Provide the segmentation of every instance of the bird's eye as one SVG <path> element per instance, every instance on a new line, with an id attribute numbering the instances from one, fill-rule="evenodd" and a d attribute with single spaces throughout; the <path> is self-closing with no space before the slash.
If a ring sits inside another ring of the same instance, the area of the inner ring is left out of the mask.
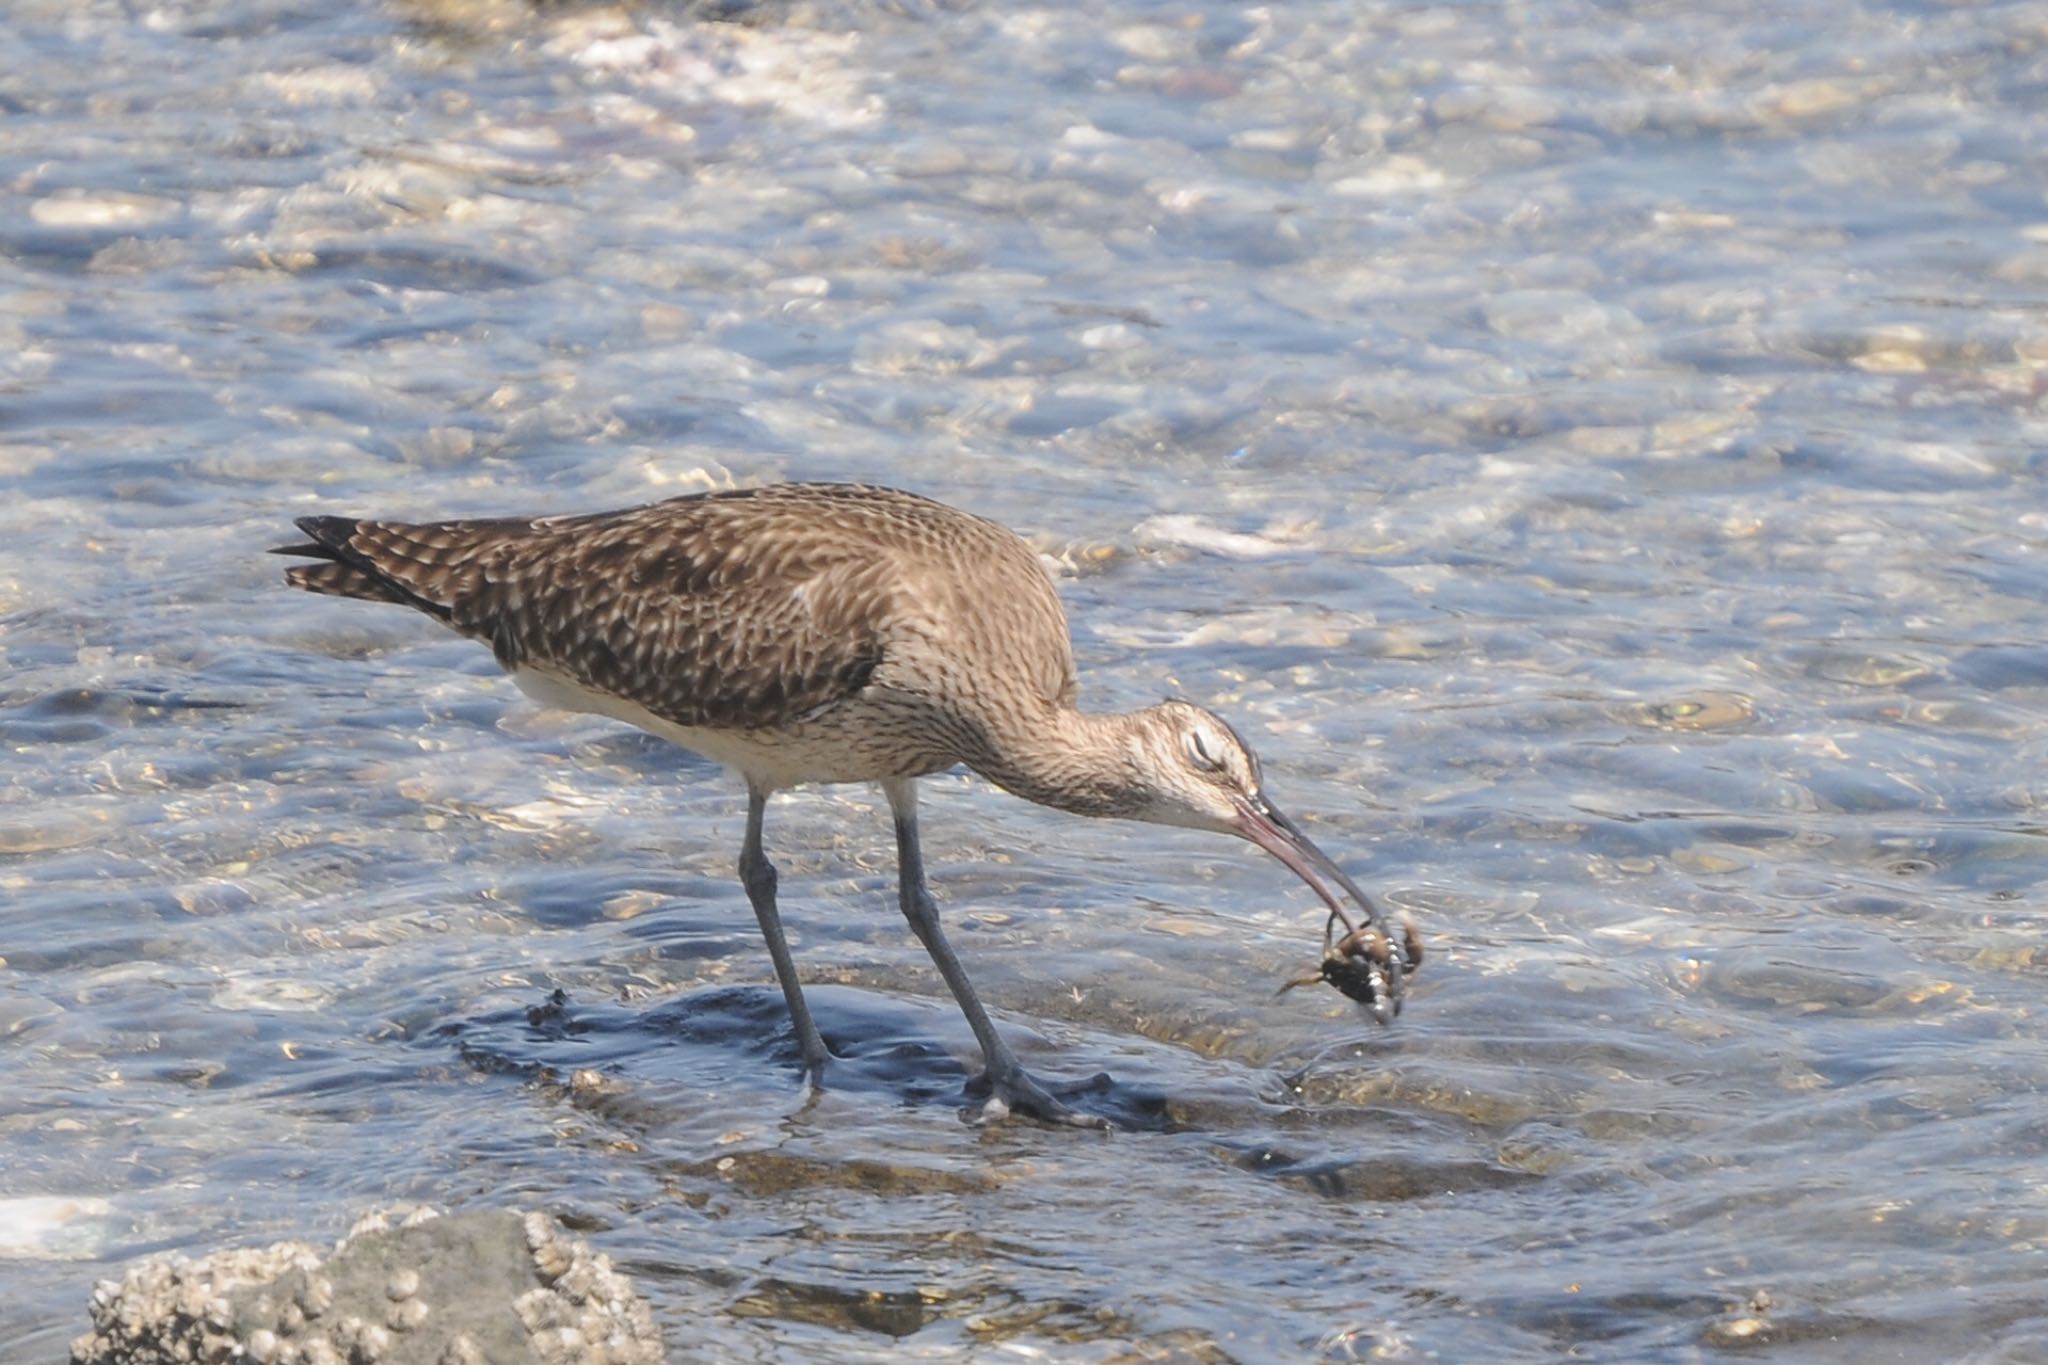
<path id="1" fill-rule="evenodd" d="M 1201 730 L 1191 730 L 1188 734 L 1186 747 L 1191 762 L 1198 768 L 1209 771 L 1222 770 L 1223 763 L 1217 752 L 1221 747 L 1214 738 Z"/>

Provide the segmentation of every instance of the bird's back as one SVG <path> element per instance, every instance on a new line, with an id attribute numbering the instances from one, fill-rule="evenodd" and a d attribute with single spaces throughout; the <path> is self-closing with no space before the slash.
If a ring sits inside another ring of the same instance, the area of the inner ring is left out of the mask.
<path id="1" fill-rule="evenodd" d="M 971 757 L 978 712 L 986 708 L 1072 704 L 1076 681 L 1065 618 L 1049 578 L 1031 547 L 998 524 L 909 493 L 855 485 L 796 484 L 689 496 L 624 511 L 554 518 L 404 522 L 313 517 L 300 520 L 313 544 L 285 549 L 328 561 L 294 567 L 287 578 L 305 590 L 408 604 L 489 645 L 515 677 L 535 672 L 641 710 L 676 729 L 797 734 L 833 720 L 889 723 L 923 772 Z"/>

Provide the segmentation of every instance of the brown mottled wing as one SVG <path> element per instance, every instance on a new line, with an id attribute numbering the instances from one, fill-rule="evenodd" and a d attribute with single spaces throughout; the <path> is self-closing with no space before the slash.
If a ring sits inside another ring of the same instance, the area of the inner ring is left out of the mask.
<path id="1" fill-rule="evenodd" d="M 888 582 L 885 562 L 871 543 L 832 532 L 793 500 L 739 493 L 691 497 L 622 512 L 548 520 L 455 521 L 425 524 L 309 517 L 299 523 L 315 544 L 285 549 L 333 560 L 289 571 L 297 587 L 409 604 L 488 644 L 507 670 L 534 667 L 634 703 L 675 725 L 756 729 L 786 723 L 861 691 L 883 659 L 873 602 Z"/>

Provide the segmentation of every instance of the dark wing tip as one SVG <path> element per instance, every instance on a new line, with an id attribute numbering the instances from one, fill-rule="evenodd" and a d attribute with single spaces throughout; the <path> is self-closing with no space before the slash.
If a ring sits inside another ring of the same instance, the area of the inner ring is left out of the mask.
<path id="1" fill-rule="evenodd" d="M 296 517 L 294 524 L 316 543 L 329 549 L 339 549 L 345 546 L 355 534 L 359 525 L 359 520 L 351 517 L 320 515 Z"/>
<path id="2" fill-rule="evenodd" d="M 271 547 L 265 552 L 280 555 L 331 560 L 337 559 L 358 528 L 358 519 L 338 516 L 304 516 L 295 518 L 294 525 L 313 539 L 309 542 Z"/>

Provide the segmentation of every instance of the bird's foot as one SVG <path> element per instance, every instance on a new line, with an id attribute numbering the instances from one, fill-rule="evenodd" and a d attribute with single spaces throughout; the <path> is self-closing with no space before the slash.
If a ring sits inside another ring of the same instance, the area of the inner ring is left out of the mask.
<path id="1" fill-rule="evenodd" d="M 814 1097 L 824 1089 L 827 1070 L 837 1059 L 827 1046 L 821 1035 L 814 1032 L 806 1038 L 800 1030 L 798 1039 L 801 1052 L 801 1073 L 805 1090 Z"/>
<path id="2" fill-rule="evenodd" d="M 821 1050 L 815 1057 L 806 1052 L 799 1070 L 800 1081 L 794 1108 L 788 1112 L 791 1117 L 806 1117 L 828 1095 L 825 1080 L 827 1067 L 835 1060 L 831 1054 Z"/>
<path id="3" fill-rule="evenodd" d="M 985 1095 L 976 1112 L 977 1122 L 997 1122 L 1016 1113 L 1049 1125 L 1112 1131 L 1115 1126 L 1112 1120 L 1071 1107 L 1063 1097 L 1106 1093 L 1112 1082 L 1108 1073 L 1100 1073 L 1086 1081 L 1051 1087 L 1043 1085 L 1020 1067 L 999 1075 L 986 1073 L 969 1083 L 969 1095 Z"/>

